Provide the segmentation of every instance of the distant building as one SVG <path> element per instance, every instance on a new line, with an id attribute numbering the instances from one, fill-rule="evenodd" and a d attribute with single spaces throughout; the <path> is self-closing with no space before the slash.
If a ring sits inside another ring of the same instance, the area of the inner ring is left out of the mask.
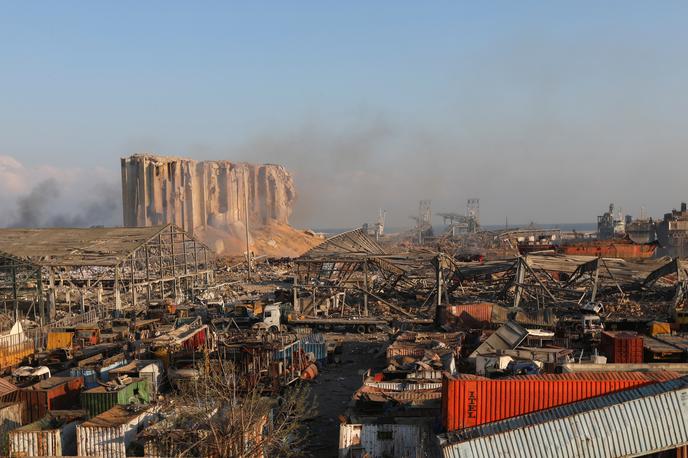
<path id="1" fill-rule="evenodd" d="M 657 237 L 660 244 L 660 254 L 664 255 L 681 257 L 683 258 L 688 257 L 688 214 L 687 205 L 685 202 L 681 204 L 680 212 L 674 209 L 671 213 L 666 213 L 663 220 L 656 225 Z"/>

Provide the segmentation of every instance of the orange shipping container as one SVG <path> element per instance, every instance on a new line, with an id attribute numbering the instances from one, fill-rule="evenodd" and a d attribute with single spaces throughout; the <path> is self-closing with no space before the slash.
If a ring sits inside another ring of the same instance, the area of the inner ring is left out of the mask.
<path id="1" fill-rule="evenodd" d="M 442 391 L 442 424 L 445 430 L 452 431 L 497 421 L 636 387 L 678 378 L 680 374 L 669 372 L 642 373 L 638 372 L 610 372 L 606 373 L 585 373 L 527 376 L 520 376 L 507 379 L 472 379 L 444 376 Z"/>

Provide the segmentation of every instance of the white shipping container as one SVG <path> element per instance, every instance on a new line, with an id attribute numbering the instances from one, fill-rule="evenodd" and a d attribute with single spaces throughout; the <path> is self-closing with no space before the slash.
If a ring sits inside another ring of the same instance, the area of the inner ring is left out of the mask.
<path id="1" fill-rule="evenodd" d="M 373 458 L 384 458 L 390 456 L 405 458 L 423 458 L 430 455 L 430 450 L 428 446 L 430 442 L 430 429 L 422 424 L 342 424 L 340 427 L 339 458 L 366 456 Z"/>
<path id="2" fill-rule="evenodd" d="M 38 422 L 11 431 L 9 434 L 10 456 L 22 457 L 31 456 L 72 456 L 76 454 L 75 432 L 78 422 L 72 421 L 65 424 L 59 428 L 55 429 L 41 429 L 37 426 Z"/>
<path id="3" fill-rule="evenodd" d="M 157 395 L 159 389 L 162 383 L 163 378 L 164 374 L 164 368 L 162 362 L 159 360 L 153 360 L 147 365 L 141 368 L 139 372 L 140 377 L 148 381 L 149 383 L 149 392 L 153 395 Z"/>
<path id="4" fill-rule="evenodd" d="M 4 454 L 8 449 L 8 433 L 13 430 L 21 426 L 22 420 L 23 403 L 19 402 L 8 402 L 6 403 L 0 403 L 0 454 Z"/>
<path id="5" fill-rule="evenodd" d="M 124 374 L 129 376 L 142 378 L 148 382 L 149 388 L 149 392 L 154 397 L 156 396 L 164 379 L 164 367 L 162 361 L 158 360 L 134 360 L 128 364 L 111 370 L 109 376 L 112 377 L 116 377 Z"/>
<path id="6" fill-rule="evenodd" d="M 156 409 L 151 406 L 118 405 L 83 423 L 77 427 L 77 455 L 82 456 L 89 456 L 109 458 L 125 458 L 127 447 L 135 440 L 137 433 L 157 419 Z"/>

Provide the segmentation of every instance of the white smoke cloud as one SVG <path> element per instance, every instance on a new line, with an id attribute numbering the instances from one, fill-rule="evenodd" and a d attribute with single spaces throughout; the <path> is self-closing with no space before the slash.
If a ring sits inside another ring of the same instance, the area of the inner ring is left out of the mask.
<path id="1" fill-rule="evenodd" d="M 5 195 L 16 194 L 25 191 L 25 170 L 20 162 L 10 156 L 0 155 L 0 191 Z"/>

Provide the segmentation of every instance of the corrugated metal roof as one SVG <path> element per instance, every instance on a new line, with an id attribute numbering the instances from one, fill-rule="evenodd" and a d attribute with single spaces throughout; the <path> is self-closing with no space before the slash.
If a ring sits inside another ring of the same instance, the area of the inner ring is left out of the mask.
<path id="1" fill-rule="evenodd" d="M 373 239 L 367 235 L 361 228 L 337 234 L 331 237 L 304 253 L 300 258 L 310 258 L 326 256 L 337 254 L 363 254 L 382 255 L 386 254 L 383 248 Z"/>
<path id="2" fill-rule="evenodd" d="M 2 378 L 0 378 L 0 398 L 1 398 L 6 395 L 10 394 L 18 390 L 18 389 L 14 384 L 7 380 Z"/>
<path id="3" fill-rule="evenodd" d="M 519 458 L 534 457 L 551 458 L 596 457 L 608 458 L 640 455 L 688 444 L 688 377 L 588 400 L 511 419 L 471 428 L 455 433 L 439 436 L 443 457 L 502 457 Z"/>
<path id="4" fill-rule="evenodd" d="M 648 336 L 643 336 L 643 344 L 644 348 L 651 352 L 660 353 L 682 353 L 682 350 L 670 344 L 656 339 Z"/>
<path id="5" fill-rule="evenodd" d="M 148 412 L 156 412 L 153 406 L 133 404 L 128 405 L 115 405 L 110 409 L 82 423 L 82 426 L 87 427 L 108 427 L 122 425 Z"/>

